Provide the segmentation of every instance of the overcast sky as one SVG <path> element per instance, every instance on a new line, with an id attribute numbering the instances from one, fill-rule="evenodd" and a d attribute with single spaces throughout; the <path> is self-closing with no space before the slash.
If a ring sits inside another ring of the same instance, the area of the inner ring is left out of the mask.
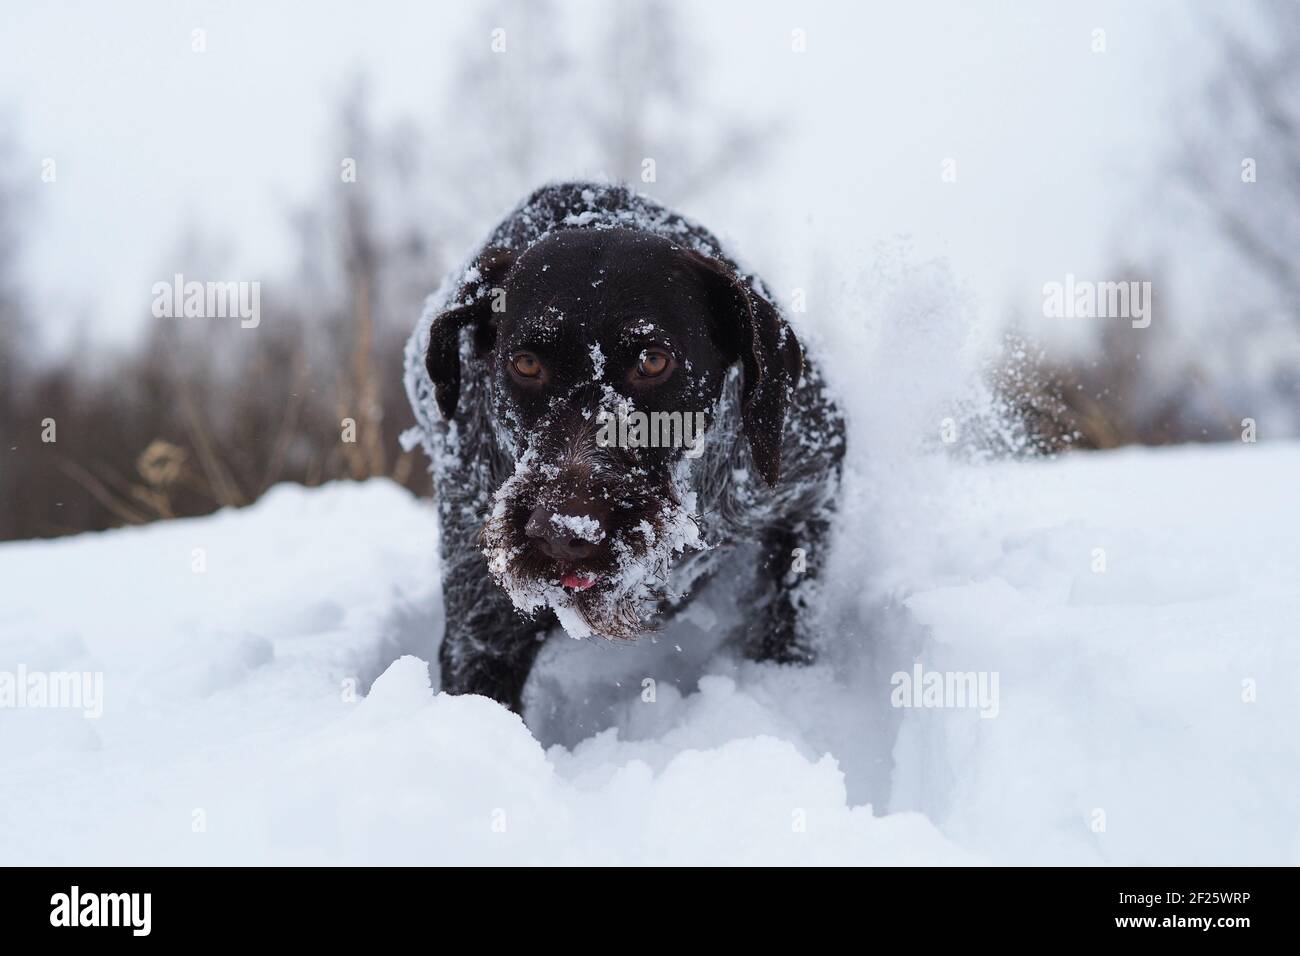
<path id="1" fill-rule="evenodd" d="M 1205 42 L 1184 3 L 751 3 L 690 4 L 683 9 L 712 98 L 785 120 L 774 161 L 752 182 L 726 182 L 687 209 L 745 246 L 748 236 L 766 264 L 792 282 L 825 244 L 865 257 L 877 241 L 909 233 L 920 254 L 942 253 L 988 306 L 1036 305 L 1043 281 L 1105 269 L 1136 218 L 1147 231 L 1178 228 L 1149 196 L 1164 160 L 1170 105 L 1200 82 Z M 0 40 L 0 115 L 10 118 L 33 194 L 23 273 L 50 343 L 81 334 L 122 342 L 144 325 L 152 282 L 170 275 L 167 253 L 192 226 L 230 246 L 232 278 L 261 278 L 286 267 L 290 250 L 283 215 L 339 163 L 327 148 L 328 119 L 340 93 L 359 69 L 369 77 L 380 117 L 422 117 L 441 96 L 460 45 L 489 40 L 467 35 L 473 4 L 433 3 L 69 2 L 11 5 Z M 807 30 L 807 53 L 791 53 L 793 28 Z M 41 160 L 57 161 L 57 182 L 41 184 Z M 206 30 L 206 53 L 191 51 L 193 29 Z M 942 162 L 956 159 L 957 182 L 941 181 Z M 1106 30 L 1106 53 L 1091 51 L 1095 28 Z"/>

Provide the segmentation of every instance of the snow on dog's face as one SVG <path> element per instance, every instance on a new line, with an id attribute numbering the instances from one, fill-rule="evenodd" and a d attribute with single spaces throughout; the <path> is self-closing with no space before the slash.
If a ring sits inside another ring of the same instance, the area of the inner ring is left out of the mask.
<path id="1" fill-rule="evenodd" d="M 479 258 L 454 306 L 433 321 L 427 364 L 443 416 L 453 416 L 459 390 L 459 331 L 472 327 L 472 349 L 487 362 L 495 439 L 516 465 L 496 493 L 481 536 L 490 571 L 521 610 L 551 606 L 568 633 L 630 639 L 642 632 L 664 590 L 674 555 L 701 546 L 692 516 L 694 501 L 687 479 L 691 460 L 700 455 L 728 367 L 739 358 L 745 365 L 743 420 L 759 471 L 770 483 L 776 481 L 783 413 L 802 361 L 798 345 L 770 305 L 720 263 L 652 234 L 622 229 L 568 229 L 550 233 L 519 254 L 490 249 Z"/>

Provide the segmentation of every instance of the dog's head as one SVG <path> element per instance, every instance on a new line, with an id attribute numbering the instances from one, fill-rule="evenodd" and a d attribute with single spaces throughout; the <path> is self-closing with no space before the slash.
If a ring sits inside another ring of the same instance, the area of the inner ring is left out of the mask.
<path id="1" fill-rule="evenodd" d="M 426 364 L 443 418 L 454 418 L 459 398 L 461 329 L 471 328 L 474 350 L 490 369 L 490 395 L 500 439 L 517 466 L 497 491 L 482 537 L 492 573 L 522 609 L 552 605 L 568 632 L 626 639 L 639 634 L 662 591 L 673 554 L 699 545 L 683 474 L 684 461 L 698 456 L 728 371 L 738 361 L 742 367 L 741 418 L 756 470 L 769 485 L 777 483 L 785 412 L 802 368 L 801 347 L 775 308 L 729 265 L 652 234 L 627 229 L 568 229 L 550 233 L 520 253 L 490 248 L 480 256 L 451 306 L 432 323 Z"/>

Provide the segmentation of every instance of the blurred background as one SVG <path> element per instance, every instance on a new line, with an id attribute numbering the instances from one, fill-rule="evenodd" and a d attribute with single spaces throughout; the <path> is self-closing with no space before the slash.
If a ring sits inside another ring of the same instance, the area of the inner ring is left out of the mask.
<path id="1" fill-rule="evenodd" d="M 1293 2 L 1009 3 L 522 2 L 512 3 L 61 3 L 9 9 L 0 43 L 0 539 L 43 537 L 201 513 L 252 502 L 271 484 L 385 476 L 427 493 L 424 461 L 401 451 L 397 437 L 412 421 L 401 382 L 402 348 L 427 296 L 517 201 L 546 179 L 621 179 L 710 226 L 782 296 L 802 292 L 813 329 L 838 321 L 832 305 L 883 252 L 944 261 L 969 299 L 994 391 L 1031 434 L 1034 453 L 1199 441 L 1242 441 L 1243 419 L 1255 420 L 1261 440 L 1300 434 L 1300 5 Z M 1153 322 L 1045 317 L 1043 285 L 1067 277 L 1152 282 Z M 231 318 L 155 318 L 152 288 L 179 273 L 188 280 L 260 282 L 261 321 L 252 329 Z M 340 440 L 343 419 L 356 422 L 355 441 Z"/>

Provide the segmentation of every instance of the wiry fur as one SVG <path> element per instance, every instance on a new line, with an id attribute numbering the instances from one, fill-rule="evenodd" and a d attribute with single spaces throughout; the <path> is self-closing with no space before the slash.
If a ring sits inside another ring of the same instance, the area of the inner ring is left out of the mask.
<path id="1" fill-rule="evenodd" d="M 742 295 L 779 312 L 762 282 L 744 273 L 706 230 L 622 187 L 561 183 L 537 190 L 499 225 L 466 267 L 449 277 L 430 300 L 406 350 L 406 386 L 420 428 L 416 434 L 430 456 L 441 523 L 446 628 L 440 654 L 444 690 L 490 695 L 516 709 L 536 652 L 557 618 L 544 593 L 522 601 L 531 616 L 521 612 L 488 563 L 492 554 L 528 579 L 530 558 L 512 536 L 523 522 L 516 510 L 559 491 L 532 463 L 578 455 L 593 480 L 616 484 L 628 469 L 612 449 L 592 450 L 571 410 L 606 400 L 594 395 L 557 403 L 524 450 L 508 420 L 511 413 L 493 389 L 490 362 L 474 327 L 453 325 L 446 316 L 490 293 L 484 274 L 496 253 L 519 254 L 560 229 L 623 229 L 661 237 L 733 274 Z M 813 653 L 813 597 L 835 501 L 844 446 L 843 420 L 814 365 L 805 358 L 798 381 L 774 397 L 771 384 L 781 371 L 757 368 L 743 351 L 730 367 L 711 412 L 703 454 L 695 461 L 678 458 L 658 482 L 641 487 L 642 516 L 657 536 L 676 530 L 678 539 L 645 558 L 646 586 L 596 610 L 597 596 L 564 595 L 572 613 L 565 627 L 585 626 L 605 638 L 631 638 L 644 629 L 642 601 L 653 600 L 660 621 L 673 613 L 731 552 L 758 546 L 748 620 L 735 638 L 749 657 L 789 662 L 809 661 Z M 785 411 L 778 449 L 761 445 L 762 423 Z M 753 349 L 789 349 L 783 315 L 775 339 L 754 337 Z M 442 380 L 436 388 L 425 366 L 438 368 Z M 806 568 L 796 571 L 795 549 L 801 549 Z M 703 549 L 688 539 L 697 531 Z M 449 421 L 438 412 L 455 409 Z M 755 394 L 759 381 L 770 391 Z"/>

